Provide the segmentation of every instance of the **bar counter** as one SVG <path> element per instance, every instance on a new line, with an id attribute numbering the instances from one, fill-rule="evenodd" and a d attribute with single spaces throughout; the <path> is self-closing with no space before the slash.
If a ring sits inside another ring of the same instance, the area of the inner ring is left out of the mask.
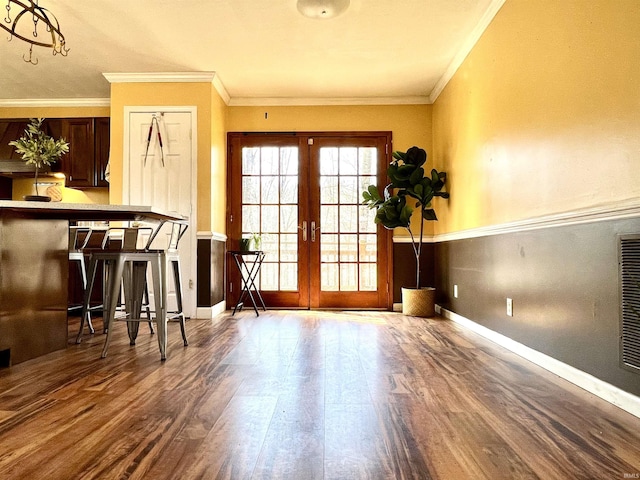
<path id="1" fill-rule="evenodd" d="M 69 225 L 71 221 L 139 221 L 187 220 L 177 213 L 165 212 L 150 206 L 108 205 L 6 201 L 0 201 L 0 367 L 6 367 L 67 347 L 67 309 L 69 265 L 68 260 L 68 243 Z"/>

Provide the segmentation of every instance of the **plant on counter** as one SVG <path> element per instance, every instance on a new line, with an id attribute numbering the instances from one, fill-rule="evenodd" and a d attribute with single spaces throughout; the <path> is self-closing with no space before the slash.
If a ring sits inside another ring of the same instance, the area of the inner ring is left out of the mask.
<path id="1" fill-rule="evenodd" d="M 430 204 L 434 197 L 449 198 L 449 193 L 442 191 L 446 182 L 446 173 L 432 169 L 430 176 L 425 176 L 425 170 L 423 166 L 427 160 L 427 151 L 415 146 L 405 152 L 393 151 L 393 160 L 388 168 L 387 173 L 391 183 L 384 188 L 382 196 L 375 185 L 370 185 L 363 193 L 363 204 L 367 205 L 372 209 L 376 209 L 375 224 L 381 224 L 388 229 L 403 227 L 409 232 L 416 262 L 416 288 L 420 289 L 420 279 L 421 275 L 420 260 L 423 242 L 424 221 L 420 221 L 420 230 L 417 239 L 411 229 L 411 217 L 414 211 L 419 211 L 422 220 L 436 221 L 437 217 L 435 211 Z M 415 210 L 411 205 L 415 201 Z"/>
<path id="2" fill-rule="evenodd" d="M 38 190 L 38 172 L 44 165 L 49 166 L 61 158 L 61 156 L 69 151 L 69 144 L 62 138 L 56 140 L 42 131 L 42 124 L 45 118 L 32 118 L 24 132 L 23 136 L 16 140 L 9 142 L 9 145 L 14 146 L 16 152 L 22 156 L 23 161 L 30 165 L 34 165 L 35 169 L 35 178 L 36 196 L 40 197 Z"/>

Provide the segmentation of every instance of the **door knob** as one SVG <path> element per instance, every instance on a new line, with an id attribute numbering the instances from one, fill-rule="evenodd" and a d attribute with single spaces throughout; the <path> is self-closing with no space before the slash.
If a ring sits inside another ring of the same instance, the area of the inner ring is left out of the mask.
<path id="1" fill-rule="evenodd" d="M 320 225 L 316 227 L 316 223 L 317 222 L 313 221 L 311 223 L 311 241 L 314 242 L 316 241 L 316 235 L 315 231 L 320 229 Z"/>
<path id="2" fill-rule="evenodd" d="M 303 240 L 305 243 L 307 240 L 307 221 L 303 221 L 301 226 L 296 227 L 300 230 L 302 230 L 302 234 Z"/>

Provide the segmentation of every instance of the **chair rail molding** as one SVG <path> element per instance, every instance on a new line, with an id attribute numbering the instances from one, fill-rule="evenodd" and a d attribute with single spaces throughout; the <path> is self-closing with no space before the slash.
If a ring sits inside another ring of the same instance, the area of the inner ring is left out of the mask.
<path id="1" fill-rule="evenodd" d="M 636 218 L 640 217 L 640 198 L 633 198 L 625 200 L 606 203 L 574 210 L 557 213 L 499 224 L 434 235 L 425 238 L 425 243 L 435 243 L 511 233 L 557 227 L 591 223 L 595 222 Z M 393 238 L 393 243 L 411 243 L 411 237 L 398 235 Z"/>

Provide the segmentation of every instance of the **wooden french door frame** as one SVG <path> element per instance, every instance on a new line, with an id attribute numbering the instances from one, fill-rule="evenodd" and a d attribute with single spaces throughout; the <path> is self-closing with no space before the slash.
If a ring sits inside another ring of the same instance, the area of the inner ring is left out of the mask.
<path id="1" fill-rule="evenodd" d="M 321 267 L 329 264 L 323 262 L 320 242 L 327 227 L 322 224 L 321 213 L 322 204 L 320 180 L 323 176 L 321 170 L 321 152 L 323 148 L 329 150 L 350 150 L 354 147 L 360 149 L 374 148 L 377 153 L 377 185 L 386 185 L 386 168 L 380 168 L 389 163 L 389 153 L 391 146 L 390 134 L 375 134 L 367 132 L 360 132 L 356 134 L 348 134 L 336 136 L 331 134 L 311 137 L 313 141 L 308 145 L 310 172 L 310 195 L 309 202 L 311 222 L 315 222 L 318 233 L 316 237 L 316 245 L 311 245 L 310 254 L 310 268 L 312 272 L 321 272 Z M 373 220 L 374 214 L 365 207 L 360 207 L 367 215 L 366 227 L 375 229 L 377 260 L 376 291 L 330 291 L 321 289 L 321 280 L 319 275 L 310 275 L 310 308 L 388 308 L 389 304 L 392 264 L 389 250 L 390 232 L 382 227 L 375 228 Z M 339 234 L 337 229 L 326 236 L 345 237 L 349 236 L 362 238 L 359 226 L 356 234 Z M 333 264 L 338 270 L 345 266 L 355 265 L 349 262 L 343 264 L 341 251 L 336 254 L 338 264 Z M 358 187 L 356 202 L 361 204 L 364 185 Z M 359 280 L 362 272 L 357 271 L 361 265 L 359 258 L 355 264 L 356 275 Z M 346 206 L 338 199 L 337 211 Z M 342 157 L 337 162 L 342 170 Z M 347 174 L 346 178 L 354 178 L 353 174 Z M 340 178 L 341 175 L 324 177 Z M 359 171 L 355 178 L 361 176 Z M 357 247 L 362 247 L 358 242 Z"/>
<path id="2" fill-rule="evenodd" d="M 303 161 L 303 150 L 301 140 L 298 136 L 290 134 L 264 133 L 228 133 L 227 190 L 228 194 L 227 209 L 227 251 L 240 250 L 240 240 L 242 232 L 242 149 L 246 147 L 255 147 L 267 145 L 275 147 L 297 147 L 299 158 L 298 178 L 308 178 L 308 162 Z M 308 308 L 309 287 L 308 282 L 304 281 L 303 272 L 298 271 L 298 289 L 294 291 L 263 291 L 262 295 L 267 305 L 271 307 L 284 308 Z M 227 273 L 227 279 L 225 288 L 228 307 L 235 305 L 242 289 L 240 275 L 234 262 L 228 256 L 226 265 Z M 298 181 L 298 219 L 308 217 L 308 203 L 299 201 L 301 194 Z M 307 250 L 298 248 L 298 265 L 308 265 L 309 259 Z M 298 246 L 300 243 L 300 235 L 298 235 Z"/>
<path id="3" fill-rule="evenodd" d="M 319 281 L 315 272 L 319 271 L 319 256 L 312 253 L 311 234 L 310 230 L 311 222 L 319 223 L 318 199 L 319 185 L 315 183 L 310 190 L 305 187 L 306 182 L 318 182 L 312 167 L 312 153 L 315 145 L 349 145 L 348 139 L 356 140 L 360 146 L 365 139 L 370 139 L 368 145 L 376 147 L 381 156 L 379 164 L 382 168 L 377 170 L 377 183 L 382 186 L 387 184 L 386 167 L 391 159 L 391 132 L 311 132 L 277 133 L 262 132 L 242 133 L 228 132 L 227 183 L 228 198 L 227 205 L 227 250 L 238 250 L 241 231 L 241 200 L 237 197 L 242 191 L 242 148 L 246 146 L 272 145 L 277 146 L 297 146 L 299 157 L 299 178 L 303 179 L 298 184 L 298 218 L 299 222 L 298 241 L 298 290 L 277 292 L 262 291 L 267 306 L 278 308 L 353 308 L 392 309 L 393 275 L 392 232 L 380 226 L 376 229 L 377 248 L 386 258 L 385 264 L 379 266 L 377 274 L 377 295 L 370 297 L 365 303 L 357 304 L 338 301 L 336 295 L 319 295 L 318 289 Z M 227 279 L 225 288 L 228 306 L 235 305 L 241 288 L 240 279 L 236 266 L 227 259 Z M 307 222 L 306 241 L 302 227 L 303 222 Z"/>

